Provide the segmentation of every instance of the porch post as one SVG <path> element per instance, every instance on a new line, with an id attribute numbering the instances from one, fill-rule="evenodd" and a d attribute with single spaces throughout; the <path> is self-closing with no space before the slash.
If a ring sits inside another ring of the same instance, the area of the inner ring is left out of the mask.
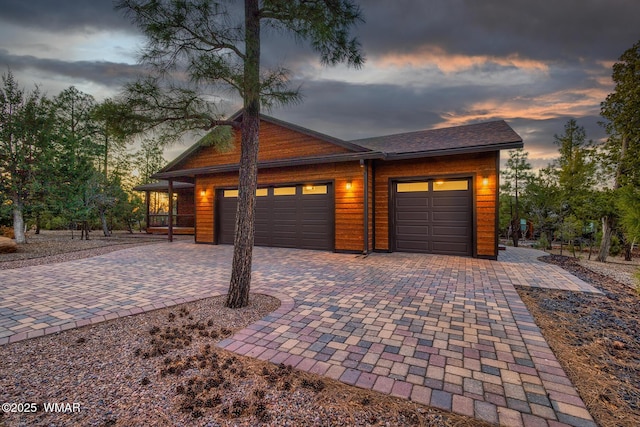
<path id="1" fill-rule="evenodd" d="M 363 198 L 364 202 L 363 211 L 363 219 L 364 226 L 363 235 L 364 239 L 363 246 L 363 252 L 365 255 L 369 253 L 369 231 L 368 227 L 369 207 L 369 198 L 368 165 L 368 161 L 361 160 L 361 167 L 363 167 Z"/>
<path id="2" fill-rule="evenodd" d="M 151 193 L 148 189 L 146 192 L 145 190 L 146 200 L 146 212 L 145 216 L 146 226 L 146 232 L 149 233 L 150 221 L 150 193 Z"/>
<path id="3" fill-rule="evenodd" d="M 169 197 L 168 206 L 168 241 L 171 242 L 173 241 L 173 180 L 169 178 L 168 183 L 168 199 Z"/>

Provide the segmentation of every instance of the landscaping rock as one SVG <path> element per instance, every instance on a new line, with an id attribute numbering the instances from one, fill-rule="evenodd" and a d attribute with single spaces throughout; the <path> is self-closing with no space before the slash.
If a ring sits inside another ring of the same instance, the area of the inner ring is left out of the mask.
<path id="1" fill-rule="evenodd" d="M 6 237 L 0 237 L 0 253 L 12 253 L 17 251 L 17 245 L 15 241 Z"/>

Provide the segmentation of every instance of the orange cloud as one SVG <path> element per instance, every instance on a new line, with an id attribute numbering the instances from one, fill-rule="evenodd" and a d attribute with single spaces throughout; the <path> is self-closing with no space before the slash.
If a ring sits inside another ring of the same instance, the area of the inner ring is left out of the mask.
<path id="1" fill-rule="evenodd" d="M 384 55 L 377 59 L 371 60 L 377 65 L 381 67 L 401 67 L 422 68 L 430 65 L 434 65 L 444 73 L 449 74 L 464 71 L 480 65 L 494 64 L 502 66 L 511 66 L 524 70 L 547 73 L 548 69 L 548 65 L 541 61 L 523 58 L 516 54 L 502 57 L 483 55 L 469 55 L 451 54 L 439 47 L 425 46 L 417 52 L 404 54 L 392 53 Z"/>
<path id="2" fill-rule="evenodd" d="M 581 116 L 599 114 L 600 102 L 604 100 L 609 92 L 608 88 L 594 88 L 590 89 L 565 90 L 534 97 L 516 97 L 509 100 L 486 100 L 470 105 L 463 111 L 444 112 L 443 116 L 447 121 L 439 126 L 444 127 L 462 125 L 477 121 L 485 121 L 500 118 L 504 119 L 513 118 L 519 118 L 535 120 L 543 120 L 566 116 L 580 117 Z"/>

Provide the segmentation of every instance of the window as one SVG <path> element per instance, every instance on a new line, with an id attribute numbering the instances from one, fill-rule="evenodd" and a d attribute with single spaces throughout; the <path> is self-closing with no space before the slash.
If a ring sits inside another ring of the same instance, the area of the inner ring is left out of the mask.
<path id="1" fill-rule="evenodd" d="M 397 183 L 397 191 L 398 193 L 421 192 L 425 192 L 429 190 L 428 186 L 428 182 L 412 182 L 410 183 Z"/>
<path id="2" fill-rule="evenodd" d="M 238 190 L 224 190 L 223 195 L 223 197 L 228 198 L 237 198 L 238 196 Z M 263 197 L 268 195 L 268 189 L 266 188 L 260 188 L 256 190 L 256 196 L 259 197 Z"/>
<path id="3" fill-rule="evenodd" d="M 295 195 L 296 193 L 296 187 L 277 187 L 275 188 L 274 189 L 274 196 L 286 196 Z"/>
<path id="4" fill-rule="evenodd" d="M 434 191 L 464 191 L 468 190 L 468 180 L 453 180 L 445 181 L 439 180 L 434 182 Z"/>
<path id="5" fill-rule="evenodd" d="M 307 185 L 302 187 L 303 191 L 302 192 L 303 195 L 320 194 L 327 194 L 328 190 L 327 185 Z"/>

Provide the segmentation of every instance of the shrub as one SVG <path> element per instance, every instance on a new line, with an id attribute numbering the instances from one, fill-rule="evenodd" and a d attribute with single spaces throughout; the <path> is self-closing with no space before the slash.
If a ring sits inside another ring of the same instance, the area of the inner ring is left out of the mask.
<path id="1" fill-rule="evenodd" d="M 634 276 L 635 276 L 636 285 L 635 289 L 639 296 L 640 294 L 640 268 L 635 272 Z"/>
<path id="2" fill-rule="evenodd" d="M 5 237 L 12 239 L 14 239 L 15 238 L 14 231 L 12 227 L 2 226 L 0 226 L 0 236 Z"/>
<path id="3" fill-rule="evenodd" d="M 611 244 L 609 252 L 609 255 L 613 257 L 620 255 L 622 251 L 622 246 L 620 240 L 617 236 L 613 235 L 611 239 Z"/>

